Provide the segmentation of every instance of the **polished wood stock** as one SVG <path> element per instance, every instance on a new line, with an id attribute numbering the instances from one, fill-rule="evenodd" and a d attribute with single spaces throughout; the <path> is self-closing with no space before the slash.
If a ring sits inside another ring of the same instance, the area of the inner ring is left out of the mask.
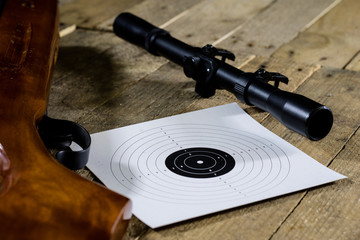
<path id="1" fill-rule="evenodd" d="M 97 184 L 91 182 L 79 176 L 61 165 L 49 154 L 37 132 L 37 125 L 45 113 L 49 90 L 51 75 L 55 62 L 58 45 L 58 12 L 56 0 L 7 0 L 0 18 L 0 194 L 0 239 L 121 239 L 126 229 L 127 221 L 123 219 L 128 215 L 129 200 Z"/>

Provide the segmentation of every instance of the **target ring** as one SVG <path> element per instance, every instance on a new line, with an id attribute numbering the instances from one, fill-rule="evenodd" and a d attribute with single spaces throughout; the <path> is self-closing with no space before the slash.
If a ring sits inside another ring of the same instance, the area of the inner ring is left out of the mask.
<path id="1" fill-rule="evenodd" d="M 284 151 L 275 144 L 259 136 L 240 130 L 215 125 L 195 124 L 173 124 L 142 130 L 126 140 L 115 150 L 110 162 L 110 168 L 114 177 L 123 187 L 130 198 L 133 194 L 158 201 L 183 204 L 199 204 L 229 201 L 235 201 L 242 197 L 253 196 L 270 190 L 285 180 L 290 171 L 290 162 Z"/>
<path id="2" fill-rule="evenodd" d="M 166 158 L 165 163 L 166 167 L 170 170 L 176 174 L 183 176 L 194 178 L 209 178 L 216 177 L 220 176 L 229 172 L 234 168 L 235 164 L 234 158 L 230 155 L 220 150 L 211 148 L 188 148 L 179 150 L 171 154 Z"/>

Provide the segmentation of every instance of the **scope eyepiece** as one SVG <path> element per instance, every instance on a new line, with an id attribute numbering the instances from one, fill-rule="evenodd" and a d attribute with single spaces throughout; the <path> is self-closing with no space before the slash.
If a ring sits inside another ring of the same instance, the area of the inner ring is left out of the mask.
<path id="1" fill-rule="evenodd" d="M 137 17 L 130 13 L 124 12 L 119 15 L 115 20 L 113 24 L 113 30 L 116 35 L 125 40 L 141 47 L 144 47 L 146 43 L 148 35 L 153 30 L 158 28 L 149 23 L 142 19 Z"/>

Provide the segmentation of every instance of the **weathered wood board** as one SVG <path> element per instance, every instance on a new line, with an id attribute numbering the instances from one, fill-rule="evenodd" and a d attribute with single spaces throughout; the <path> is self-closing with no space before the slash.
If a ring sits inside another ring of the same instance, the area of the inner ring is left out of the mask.
<path id="1" fill-rule="evenodd" d="M 321 15 L 322 15 L 337 5 L 339 1 L 333 0 L 321 0 L 316 2 L 307 0 L 300 3 L 296 0 L 281 0 L 277 1 L 274 1 L 272 5 L 262 11 L 255 19 L 251 19 L 248 23 L 232 32 L 230 36 L 219 45 L 224 48 L 232 50 L 237 53 L 240 52 L 246 52 L 261 56 L 269 56 L 275 52 L 279 47 L 296 37 L 299 32 L 300 32 Z"/>
<path id="2" fill-rule="evenodd" d="M 314 189 L 308 192 L 299 205 L 289 217 L 285 223 L 281 225 L 278 232 L 274 235 L 273 239 L 358 239 L 360 238 L 360 224 L 358 207 L 360 198 L 359 161 L 360 157 L 359 154 L 360 150 L 359 145 L 359 134 L 357 131 L 352 137 L 345 147 L 336 157 L 330 165 L 331 168 L 348 176 L 348 179 L 335 184 L 332 184 L 322 188 Z"/>
<path id="3" fill-rule="evenodd" d="M 67 24 L 75 24 L 79 27 L 75 32 L 61 39 L 59 57 L 54 76 L 49 105 L 49 116 L 69 119 L 83 124 L 91 133 L 181 113 L 237 101 L 233 95 L 220 89 L 216 95 L 208 99 L 202 99 L 194 93 L 194 81 L 185 77 L 182 68 L 162 58 L 154 57 L 143 50 L 119 39 L 111 32 L 112 21 L 120 11 L 130 11 L 167 30 L 174 36 L 190 44 L 202 46 L 208 43 L 233 51 L 238 58 L 232 64 L 246 71 L 255 71 L 260 67 L 285 74 L 290 80 L 289 85 L 281 85 L 282 89 L 303 94 L 330 107 L 334 114 L 334 126 L 329 135 L 321 141 L 313 142 L 289 130 L 267 113 L 256 108 L 239 103 L 246 111 L 264 126 L 302 150 L 323 164 L 348 176 L 348 179 L 317 188 L 199 218 L 160 229 L 152 230 L 134 217 L 131 221 L 125 239 L 170 239 L 360 239 L 359 174 L 359 159 L 358 130 L 360 123 L 360 73 L 359 40 L 360 34 L 358 9 L 360 5 L 358 0 L 323 0 L 315 1 L 277 0 L 236 1 L 232 0 L 165 1 L 153 0 L 122 1 L 78 0 L 62 0 L 61 5 L 61 21 Z M 84 170 L 81 175 L 92 175 Z"/>
<path id="4" fill-rule="evenodd" d="M 343 0 L 338 5 L 317 21 L 310 27 L 303 32 L 299 33 L 297 37 L 287 44 L 283 46 L 279 51 L 274 54 L 275 57 L 290 59 L 297 62 L 305 62 L 309 64 L 318 63 L 325 66 L 341 68 L 346 66 L 355 54 L 357 54 L 360 48 L 360 43 L 358 40 L 360 37 L 360 30 L 357 23 L 360 21 L 360 17 L 358 13 L 360 6 L 360 2 L 356 0 Z"/>

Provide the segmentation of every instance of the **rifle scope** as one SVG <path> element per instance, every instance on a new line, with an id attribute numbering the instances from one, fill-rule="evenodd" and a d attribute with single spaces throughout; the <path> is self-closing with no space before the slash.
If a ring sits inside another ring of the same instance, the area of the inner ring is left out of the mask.
<path id="1" fill-rule="evenodd" d="M 191 46 L 179 40 L 174 38 L 166 31 L 156 27 L 144 20 L 130 13 L 121 13 L 115 20 L 113 26 L 116 35 L 128 41 L 145 49 L 149 52 L 156 56 L 162 56 L 183 67 L 186 76 L 192 78 L 196 81 L 195 91 L 204 97 L 209 97 L 215 94 L 215 89 L 225 89 L 231 92 L 241 101 L 249 105 L 253 105 L 271 114 L 286 126 L 312 140 L 319 140 L 326 136 L 332 127 L 333 121 L 333 116 L 331 110 L 327 107 L 301 95 L 281 90 L 278 88 L 279 82 L 288 83 L 288 78 L 278 73 L 268 72 L 262 69 L 252 73 L 244 72 L 226 63 L 226 59 L 235 60 L 235 55 L 226 50 L 218 49 L 210 45 L 200 48 Z M 274 85 L 267 83 L 274 80 Z M 221 61 L 216 56 L 222 57 Z"/>

